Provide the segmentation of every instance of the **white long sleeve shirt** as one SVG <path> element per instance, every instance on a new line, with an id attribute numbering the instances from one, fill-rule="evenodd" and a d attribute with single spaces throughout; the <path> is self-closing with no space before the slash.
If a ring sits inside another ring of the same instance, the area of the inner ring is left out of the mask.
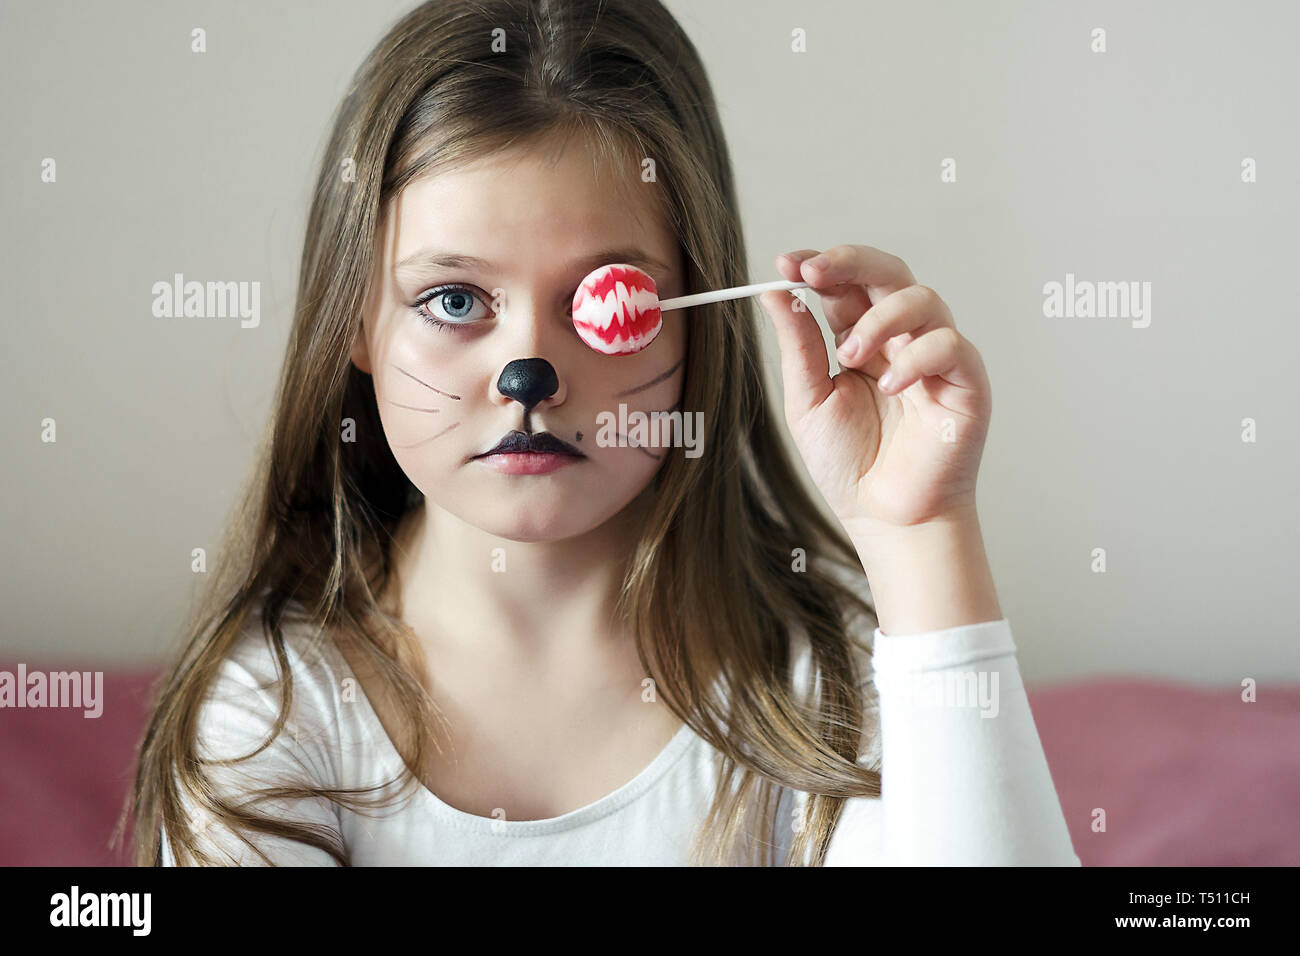
<path id="1" fill-rule="evenodd" d="M 860 762 L 882 773 L 882 797 L 848 799 L 830 845 L 826 865 L 1078 865 L 1022 684 L 1009 625 L 1005 619 L 920 634 L 891 636 L 872 628 L 872 655 L 862 663 L 870 711 Z M 360 813 L 321 798 L 263 802 L 255 810 L 329 828 L 341 835 L 354 865 L 685 865 L 692 835 L 710 805 L 717 779 L 717 751 L 686 725 L 636 777 L 593 803 L 551 819 L 496 820 L 455 809 L 422 785 L 398 803 Z M 323 787 L 378 785 L 402 772 L 405 766 L 346 662 L 332 642 L 294 639 L 290 623 L 285 644 L 295 678 L 291 719 L 270 746 L 248 762 L 208 769 L 228 796 L 242 796 L 262 787 L 300 783 L 304 777 Z M 276 665 L 254 614 L 254 624 L 236 644 L 200 713 L 199 740 L 207 756 L 230 757 L 247 754 L 267 738 L 277 713 Z M 279 865 L 338 865 L 326 852 L 298 842 L 252 832 L 247 836 Z M 224 850 L 240 865 L 264 865 L 235 834 L 210 823 L 202 836 L 205 846 Z M 805 795 L 782 789 L 777 860 L 784 860 Z M 805 641 L 796 640 L 796 679 L 806 680 L 811 658 Z M 176 865 L 164 832 L 163 865 Z"/>

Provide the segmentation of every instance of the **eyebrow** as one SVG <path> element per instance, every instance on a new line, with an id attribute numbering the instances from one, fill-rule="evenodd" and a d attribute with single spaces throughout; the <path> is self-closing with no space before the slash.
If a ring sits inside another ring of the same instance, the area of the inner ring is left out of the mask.
<path id="1" fill-rule="evenodd" d="M 393 271 L 398 274 L 409 273 L 430 266 L 454 269 L 473 269 L 482 272 L 491 272 L 498 269 L 497 265 L 485 259 L 467 255 L 430 249 L 421 249 L 397 263 Z M 571 265 L 588 272 L 600 266 L 613 263 L 624 263 L 653 272 L 658 271 L 666 276 L 673 274 L 673 269 L 659 259 L 636 247 L 626 247 L 601 251 L 574 261 Z"/>

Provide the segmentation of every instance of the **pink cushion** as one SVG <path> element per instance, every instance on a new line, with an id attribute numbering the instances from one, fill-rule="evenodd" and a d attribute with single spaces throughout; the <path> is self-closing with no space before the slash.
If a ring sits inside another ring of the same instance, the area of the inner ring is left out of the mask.
<path id="1" fill-rule="evenodd" d="M 1257 703 L 1242 702 L 1241 688 L 1230 683 L 1212 687 L 1134 678 L 1102 678 L 1030 688 L 1030 703 L 1076 850 L 1084 866 L 1192 866 L 1295 865 L 1300 863 L 1300 700 L 1300 686 L 1261 682 Z M 1093 808 L 1105 809 L 1105 832 L 1092 832 Z"/>
<path id="2" fill-rule="evenodd" d="M 151 683 L 159 674 L 152 671 L 104 672 L 101 716 L 86 718 L 81 708 L 0 709 L 0 831 L 0 865 L 103 866 L 130 864 L 128 831 L 116 852 L 107 846 L 131 786 L 136 748 L 148 717 Z M 27 663 L 27 671 L 69 671 L 76 665 Z M 3 664 L 3 669 L 16 674 L 17 664 Z"/>
<path id="3" fill-rule="evenodd" d="M 1258 703 L 1244 704 L 1232 685 L 1212 689 L 1142 679 L 1106 678 L 1030 687 L 1030 702 L 1077 853 L 1085 865 L 1295 865 L 1300 863 L 1300 721 L 1300 687 L 1263 685 Z M 4 709 L 0 720 L 0 865 L 120 865 L 131 862 L 128 849 L 109 850 L 108 841 L 131 784 L 136 748 L 144 728 L 154 672 L 105 673 L 103 716 L 88 720 L 80 710 Z M 1106 810 L 1106 832 L 1091 832 L 1092 810 Z M 29 670 L 63 670 L 67 667 L 29 665 Z"/>

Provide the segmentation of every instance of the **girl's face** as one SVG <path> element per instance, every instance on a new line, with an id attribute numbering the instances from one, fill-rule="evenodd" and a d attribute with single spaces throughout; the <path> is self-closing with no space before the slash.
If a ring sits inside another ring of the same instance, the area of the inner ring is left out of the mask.
<path id="1" fill-rule="evenodd" d="M 351 360 L 372 377 L 382 425 L 396 461 L 428 502 L 493 535 L 520 541 L 560 540 L 597 528 L 645 490 L 669 451 L 661 447 L 638 448 L 617 439 L 630 413 L 672 410 L 680 401 L 685 368 L 684 309 L 664 313 L 662 330 L 648 347 L 632 355 L 606 356 L 585 345 L 572 324 L 571 301 L 582 279 L 596 267 L 616 261 L 636 265 L 654 278 L 661 298 L 684 294 L 680 249 L 655 206 L 657 184 L 641 182 L 640 167 L 596 179 L 588 150 L 579 142 L 568 145 L 559 160 L 522 150 L 411 182 L 386 212 L 372 291 Z M 546 437 L 574 454 L 488 454 L 513 432 L 514 441 L 545 446 Z"/>

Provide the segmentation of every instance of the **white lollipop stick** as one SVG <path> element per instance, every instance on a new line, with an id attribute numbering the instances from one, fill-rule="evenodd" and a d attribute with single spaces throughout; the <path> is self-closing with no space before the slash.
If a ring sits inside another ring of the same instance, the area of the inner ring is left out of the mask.
<path id="1" fill-rule="evenodd" d="M 780 280 L 700 293 L 660 300 L 658 309 L 662 312 L 704 304 L 742 298 L 760 294 L 765 291 L 778 290 L 786 291 L 809 287 L 809 283 Z"/>

